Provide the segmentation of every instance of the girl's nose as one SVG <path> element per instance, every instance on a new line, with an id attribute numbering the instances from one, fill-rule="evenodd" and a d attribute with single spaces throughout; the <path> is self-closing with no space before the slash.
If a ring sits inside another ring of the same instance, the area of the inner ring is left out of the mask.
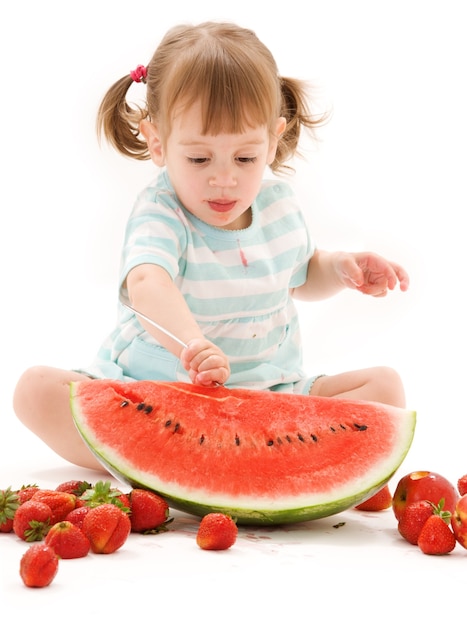
<path id="1" fill-rule="evenodd" d="M 210 187 L 218 187 L 223 188 L 232 187 L 236 186 L 237 182 L 236 178 L 230 170 L 227 169 L 223 169 L 218 171 L 210 177 L 209 182 Z"/>

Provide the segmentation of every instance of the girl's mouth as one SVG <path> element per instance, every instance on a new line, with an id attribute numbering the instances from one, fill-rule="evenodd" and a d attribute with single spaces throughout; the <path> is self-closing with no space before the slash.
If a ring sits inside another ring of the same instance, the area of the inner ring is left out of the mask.
<path id="1" fill-rule="evenodd" d="M 220 213 L 224 213 L 232 210 L 236 206 L 236 201 L 232 200 L 209 200 L 208 204 L 212 210 Z"/>

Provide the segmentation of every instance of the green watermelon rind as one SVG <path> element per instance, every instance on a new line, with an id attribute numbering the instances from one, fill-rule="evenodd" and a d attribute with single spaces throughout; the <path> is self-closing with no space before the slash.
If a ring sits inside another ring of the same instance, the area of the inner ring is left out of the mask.
<path id="1" fill-rule="evenodd" d="M 259 506 L 254 508 L 231 505 L 214 501 L 204 502 L 182 498 L 157 487 L 150 477 L 141 475 L 138 471 L 130 467 L 123 470 L 115 465 L 118 461 L 121 468 L 120 458 L 109 458 L 119 456 L 111 451 L 100 450 L 97 442 L 91 440 L 80 426 L 79 420 L 76 419 L 77 408 L 74 404 L 73 389 L 72 385 L 71 406 L 76 427 L 87 446 L 100 462 L 116 479 L 134 488 L 143 488 L 154 492 L 165 498 L 169 506 L 183 512 L 201 517 L 213 511 L 226 513 L 232 516 L 238 524 L 266 526 L 285 524 L 290 524 L 328 517 L 342 512 L 356 506 L 370 497 L 388 483 L 404 460 L 411 446 L 415 431 L 416 413 L 412 411 L 406 411 L 407 419 L 412 421 L 406 426 L 405 439 L 405 447 L 398 448 L 399 455 L 387 464 L 382 476 L 374 475 L 366 484 L 362 483 L 357 491 L 336 499 L 303 506 L 273 509 Z"/>
<path id="2" fill-rule="evenodd" d="M 360 492 L 336 501 L 325 502 L 321 504 L 281 510 L 250 509 L 212 504 L 206 504 L 182 499 L 160 490 L 156 490 L 146 481 L 142 482 L 128 474 L 124 474 L 98 453 L 96 449 L 92 449 L 95 455 L 114 477 L 133 488 L 141 488 L 153 491 L 165 499 L 170 506 L 180 511 L 200 517 L 212 512 L 226 513 L 232 517 L 238 524 L 245 525 L 272 526 L 272 525 L 291 524 L 319 519 L 335 515 L 356 506 L 370 497 L 387 484 L 397 469 L 379 482 Z"/>

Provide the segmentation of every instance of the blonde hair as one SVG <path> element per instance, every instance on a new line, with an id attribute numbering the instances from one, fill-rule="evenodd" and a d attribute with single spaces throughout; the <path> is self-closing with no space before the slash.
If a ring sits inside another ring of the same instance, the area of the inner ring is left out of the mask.
<path id="1" fill-rule="evenodd" d="M 121 78 L 106 93 L 99 108 L 97 122 L 98 136 L 103 135 L 123 155 L 141 160 L 150 158 L 146 142 L 140 137 L 139 124 L 145 118 L 156 124 L 163 138 L 169 135 L 175 107 L 188 108 L 196 101 L 201 101 L 203 134 L 242 133 L 247 127 L 265 125 L 274 133 L 278 116 L 286 118 L 286 127 L 278 142 L 276 157 L 270 168 L 275 172 L 287 167 L 283 164 L 297 152 L 301 127 L 312 131 L 326 120 L 327 115 L 313 116 L 310 111 L 306 84 L 301 80 L 281 77 L 274 59 L 267 47 L 259 40 L 253 31 L 228 23 L 206 22 L 196 26 L 180 25 L 169 30 L 159 45 L 146 69 L 146 76 L 143 80 L 147 87 L 146 105 L 142 107 L 128 104 L 127 93 L 134 80 L 130 75 Z"/>

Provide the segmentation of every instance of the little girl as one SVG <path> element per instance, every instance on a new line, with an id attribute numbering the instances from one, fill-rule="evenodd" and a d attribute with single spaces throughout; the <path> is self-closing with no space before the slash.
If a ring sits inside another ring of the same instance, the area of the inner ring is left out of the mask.
<path id="1" fill-rule="evenodd" d="M 70 381 L 92 377 L 128 380 L 179 380 L 207 386 L 219 384 L 294 393 L 354 398 L 404 406 L 404 391 L 397 372 L 384 366 L 329 376 L 307 376 L 303 370 L 299 324 L 293 299 L 320 300 L 349 287 L 379 298 L 398 285 L 405 292 L 410 280 L 402 267 L 373 253 L 328 252 L 317 249 L 308 232 L 301 211 L 289 185 L 278 178 L 264 182 L 265 168 L 279 173 L 297 150 L 301 129 L 311 130 L 325 120 L 312 118 L 304 83 L 280 76 L 272 55 L 251 31 L 228 23 L 204 23 L 197 26 L 178 26 L 167 33 L 147 67 L 140 66 L 114 84 L 104 97 L 98 113 L 98 130 L 120 153 L 140 160 L 150 158 L 160 170 L 158 176 L 138 197 L 127 226 L 121 262 L 119 324 L 103 344 L 93 364 L 81 371 L 65 371 L 43 366 L 28 369 L 19 380 L 14 397 L 15 410 L 20 420 L 59 454 L 73 463 L 92 468 L 100 467 L 82 441 L 73 424 L 68 401 Z M 134 81 L 146 83 L 147 101 L 144 109 L 129 105 L 126 94 Z M 124 306 L 125 302 L 169 331 L 183 343 L 175 341 Z"/>

